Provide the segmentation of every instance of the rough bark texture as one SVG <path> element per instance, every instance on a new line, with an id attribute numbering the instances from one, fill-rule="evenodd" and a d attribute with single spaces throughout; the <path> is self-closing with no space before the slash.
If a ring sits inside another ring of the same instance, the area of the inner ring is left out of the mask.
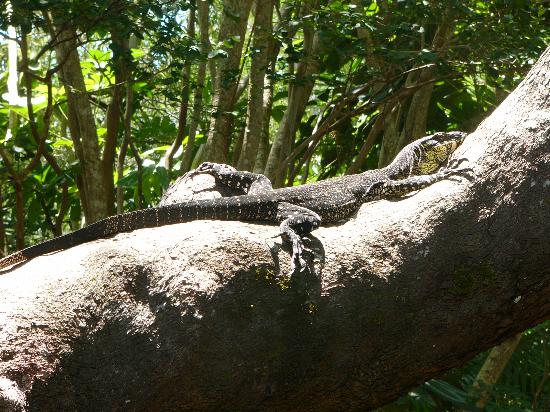
<path id="1" fill-rule="evenodd" d="M 191 61 L 189 58 L 185 64 L 182 73 L 182 82 L 181 99 L 178 120 L 178 129 L 176 138 L 163 159 L 165 168 L 172 171 L 173 159 L 176 153 L 180 148 L 184 138 L 186 130 L 189 105 L 191 70 Z M 189 9 L 189 18 L 187 28 L 187 35 L 190 39 L 195 37 L 195 30 L 196 10 L 194 6 Z M 189 138 L 188 145 L 193 144 Z M 202 92 L 202 88 L 197 89 Z"/>
<path id="2" fill-rule="evenodd" d="M 210 131 L 204 148 L 203 159 L 215 162 L 226 162 L 230 141 L 233 118 L 232 112 L 235 104 L 235 94 L 237 89 L 239 77 L 239 68 L 248 18 L 251 6 L 253 0 L 225 0 L 223 4 L 223 13 L 220 26 L 219 41 L 234 42 L 230 48 L 224 47 L 228 56 L 220 61 L 214 82 L 213 113 L 210 125 Z"/>
<path id="3" fill-rule="evenodd" d="M 305 111 L 307 103 L 312 92 L 315 83 L 312 76 L 318 72 L 319 64 L 317 57 L 322 45 L 319 33 L 315 32 L 313 28 L 305 23 L 303 28 L 304 36 L 304 49 L 305 57 L 297 66 L 295 78 L 295 82 L 290 85 L 287 105 L 276 136 L 271 147 L 264 173 L 273 183 L 274 187 L 282 187 L 286 176 L 286 170 L 282 173 L 276 173 L 282 161 L 290 153 L 293 140 L 301 119 Z M 318 8 L 318 1 L 313 0 L 305 3 L 303 7 L 302 15 L 312 12 Z"/>
<path id="4" fill-rule="evenodd" d="M 390 163 L 399 151 L 409 143 L 425 135 L 426 131 L 429 105 L 435 83 L 429 83 L 417 90 L 412 96 L 408 105 L 399 104 L 394 108 L 385 108 L 386 111 L 393 113 L 386 120 L 386 127 L 382 143 L 378 166 L 383 167 Z M 432 41 L 431 48 L 440 59 L 447 49 L 453 34 L 454 24 L 450 10 L 447 10 L 442 21 L 439 25 Z M 433 67 L 429 67 L 409 73 L 405 82 L 405 86 L 412 86 L 432 80 L 435 76 Z"/>
<path id="5" fill-rule="evenodd" d="M 248 103 L 247 125 L 238 163 L 238 169 L 252 171 L 256 160 L 257 153 L 263 130 L 264 118 L 264 106 L 263 102 L 264 88 L 264 80 L 266 72 L 266 67 L 268 63 L 268 44 L 271 31 L 273 4 L 273 0 L 266 0 L 256 3 L 255 12 L 253 51 L 253 55 L 251 59 L 250 80 Z"/>
<path id="6" fill-rule="evenodd" d="M 187 172 L 191 168 L 192 160 L 192 152 L 203 109 L 203 93 L 206 76 L 206 59 L 209 49 L 209 6 L 207 2 L 199 1 L 197 4 L 197 11 L 199 24 L 201 52 L 205 60 L 201 61 L 198 65 L 196 85 L 194 93 L 192 117 L 189 129 L 189 134 L 188 141 L 182 159 L 180 167 L 180 172 Z"/>
<path id="7" fill-rule="evenodd" d="M 0 277 L 0 310 L 1 322 L 0 407 L 28 403 L 28 410 L 316 410 L 363 410 L 384 404 L 415 385 L 463 363 L 476 354 L 550 317 L 550 251 L 548 244 L 550 224 L 550 50 L 546 51 L 523 83 L 461 146 L 456 156 L 469 158 L 476 177 L 440 182 L 403 200 L 366 203 L 353 220 L 315 231 L 307 245 L 314 251 L 315 272 L 286 278 L 290 258 L 286 247 L 278 248 L 276 226 L 235 222 L 203 221 L 136 231 L 36 259 Z"/>
<path id="8" fill-rule="evenodd" d="M 59 34 L 55 48 L 58 62 L 64 63 L 60 72 L 61 80 L 65 87 L 67 98 L 69 127 L 77 156 L 79 160 L 83 181 L 81 197 L 87 224 L 109 216 L 109 197 L 105 183 L 96 127 L 82 73 L 76 44 L 77 34 L 73 28 L 62 22 L 55 27 Z M 54 16 L 54 20 L 63 21 L 60 17 Z"/>

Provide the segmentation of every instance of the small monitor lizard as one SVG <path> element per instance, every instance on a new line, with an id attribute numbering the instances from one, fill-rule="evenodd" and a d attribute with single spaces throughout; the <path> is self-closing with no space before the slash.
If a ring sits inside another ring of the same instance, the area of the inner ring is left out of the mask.
<path id="1" fill-rule="evenodd" d="M 120 233 L 146 228 L 206 219 L 223 220 L 275 222 L 280 224 L 280 235 L 292 243 L 292 272 L 297 266 L 302 270 L 306 265 L 302 257 L 303 245 L 301 237 L 309 233 L 322 223 L 333 223 L 349 217 L 355 213 L 363 203 L 383 198 L 398 197 L 425 187 L 450 176 L 469 172 L 470 169 L 449 165 L 449 157 L 465 138 L 466 134 L 461 132 L 441 132 L 417 140 L 405 147 L 387 167 L 358 174 L 338 177 L 306 185 L 273 189 L 269 180 L 264 175 L 243 171 L 238 171 L 227 165 L 203 162 L 195 171 L 190 172 L 191 176 L 204 173 L 212 175 L 223 185 L 244 190 L 246 195 L 190 201 L 111 216 L 75 231 L 16 252 L 0 260 L 0 269 L 23 263 L 41 255 L 67 249 L 74 246 Z"/>

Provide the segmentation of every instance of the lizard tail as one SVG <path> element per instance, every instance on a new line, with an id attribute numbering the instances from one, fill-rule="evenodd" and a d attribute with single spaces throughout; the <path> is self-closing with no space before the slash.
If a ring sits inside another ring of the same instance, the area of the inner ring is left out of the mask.
<path id="1" fill-rule="evenodd" d="M 19 251 L 0 259 L 0 270 L 10 266 L 22 263 L 27 261 L 27 260 L 22 252 L 23 251 Z"/>
<path id="2" fill-rule="evenodd" d="M 0 260 L 0 270 L 27 262 L 36 257 L 66 249 L 91 241 L 108 237 L 118 233 L 127 232 L 141 228 L 154 227 L 203 219 L 238 220 L 260 220 L 275 221 L 277 212 L 277 202 L 258 196 L 241 196 L 206 200 L 200 200 L 135 211 L 106 218 L 75 231 L 21 250 L 1 259 Z"/>
<path id="3" fill-rule="evenodd" d="M 93 225 L 95 227 L 87 227 L 32 246 L 26 248 L 0 259 L 0 271 L 6 268 L 24 263 L 38 256 L 62 250 L 97 238 L 96 234 L 100 233 L 105 224 L 101 221 Z"/>

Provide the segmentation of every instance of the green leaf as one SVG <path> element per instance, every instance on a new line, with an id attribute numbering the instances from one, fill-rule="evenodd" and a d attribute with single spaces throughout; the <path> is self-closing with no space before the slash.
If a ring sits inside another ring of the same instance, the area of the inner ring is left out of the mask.
<path id="1" fill-rule="evenodd" d="M 379 7 L 376 0 L 373 0 L 369 7 L 365 9 L 365 15 L 370 16 L 372 16 L 379 13 Z"/>
<path id="2" fill-rule="evenodd" d="M 150 159 L 147 159 L 149 156 L 157 152 L 165 152 L 171 148 L 171 145 L 164 145 L 156 147 L 155 147 L 144 152 L 139 155 L 143 158 L 144 158 L 144 166 L 147 166 L 152 164 Z"/>
<path id="3" fill-rule="evenodd" d="M 99 127 L 98 129 L 97 127 L 97 133 L 98 137 L 102 137 L 106 134 L 107 130 L 107 129 L 103 127 Z"/>
<path id="4" fill-rule="evenodd" d="M 111 52 L 109 51 L 105 51 L 93 49 L 87 50 L 89 55 L 94 61 L 99 62 L 108 62 L 111 58 Z"/>
<path id="5" fill-rule="evenodd" d="M 286 105 L 273 106 L 271 115 L 274 120 L 278 123 L 280 123 L 284 115 L 285 109 L 286 109 Z"/>
<path id="6" fill-rule="evenodd" d="M 126 175 L 121 178 L 121 179 L 117 181 L 117 185 L 123 187 L 128 187 L 128 188 L 132 187 L 136 187 L 138 182 L 138 175 L 137 171 L 132 171 Z"/>
<path id="7" fill-rule="evenodd" d="M 144 56 L 146 54 L 144 50 L 135 48 L 132 48 L 131 51 L 132 58 L 135 60 L 137 60 Z"/>
<path id="8" fill-rule="evenodd" d="M 62 147 L 73 147 L 73 141 L 69 139 L 61 138 L 57 139 L 50 145 L 55 148 Z"/>
<path id="9" fill-rule="evenodd" d="M 223 45 L 226 49 L 230 49 L 232 48 L 241 41 L 241 37 L 238 35 L 234 35 L 223 41 Z"/>
<path id="10" fill-rule="evenodd" d="M 136 82 L 132 84 L 132 89 L 137 92 L 138 92 L 145 88 L 146 87 L 148 83 L 146 82 L 140 81 L 142 82 Z"/>

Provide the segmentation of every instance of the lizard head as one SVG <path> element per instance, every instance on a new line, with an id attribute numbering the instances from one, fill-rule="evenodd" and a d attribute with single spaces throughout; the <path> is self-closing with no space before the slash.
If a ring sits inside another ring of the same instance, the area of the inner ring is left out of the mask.
<path id="1" fill-rule="evenodd" d="M 416 175 L 429 174 L 433 173 L 443 165 L 448 160 L 450 156 L 463 141 L 467 134 L 462 132 L 448 132 L 446 133 L 436 133 L 421 139 L 417 141 L 418 145 L 414 155 L 414 164 L 412 174 Z"/>

